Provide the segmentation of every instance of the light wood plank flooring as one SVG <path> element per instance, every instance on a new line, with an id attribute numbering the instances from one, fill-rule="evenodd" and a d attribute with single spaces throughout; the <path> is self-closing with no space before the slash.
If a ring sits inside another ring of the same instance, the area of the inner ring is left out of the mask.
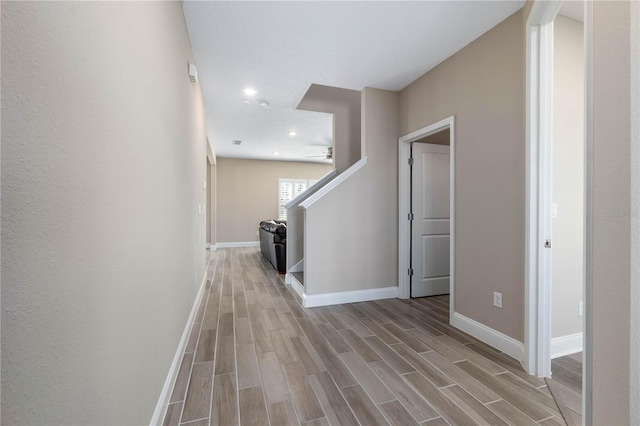
<path id="1" fill-rule="evenodd" d="M 307 309 L 302 307 L 298 296 L 285 285 L 282 277 L 262 258 L 257 248 L 220 249 L 210 254 L 205 296 L 199 310 L 164 421 L 164 425 L 370 425 L 381 424 L 404 425 L 506 425 L 565 425 L 564 421 L 544 380 L 527 375 L 516 361 L 448 325 L 448 296 L 406 300 L 395 299 Z"/>
<path id="2" fill-rule="evenodd" d="M 546 379 L 547 384 L 566 422 L 570 426 L 577 426 L 582 425 L 582 352 L 569 355 L 552 360 L 552 379 Z"/>

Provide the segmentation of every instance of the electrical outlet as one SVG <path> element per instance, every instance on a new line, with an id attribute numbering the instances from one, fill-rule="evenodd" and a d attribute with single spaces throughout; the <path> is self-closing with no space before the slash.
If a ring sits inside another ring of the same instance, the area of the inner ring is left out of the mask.
<path id="1" fill-rule="evenodd" d="M 502 308 L 502 293 L 496 292 L 494 292 L 493 295 L 493 306 L 500 308 Z"/>
<path id="2" fill-rule="evenodd" d="M 256 231 L 256 235 L 259 236 L 259 231 Z"/>
<path id="3" fill-rule="evenodd" d="M 579 304 L 578 310 L 578 314 L 581 318 L 584 314 L 584 308 L 583 301 L 580 301 Z"/>

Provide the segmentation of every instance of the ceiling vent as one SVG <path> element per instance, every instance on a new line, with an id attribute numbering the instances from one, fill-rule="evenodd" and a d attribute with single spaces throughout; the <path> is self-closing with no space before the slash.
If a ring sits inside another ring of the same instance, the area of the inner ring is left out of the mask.
<path id="1" fill-rule="evenodd" d="M 240 140 L 232 140 L 232 144 L 235 145 L 241 145 L 242 141 Z"/>

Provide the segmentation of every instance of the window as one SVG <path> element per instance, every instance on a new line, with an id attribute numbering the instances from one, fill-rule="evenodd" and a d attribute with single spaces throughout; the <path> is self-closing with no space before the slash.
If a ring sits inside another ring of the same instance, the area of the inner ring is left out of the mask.
<path id="1" fill-rule="evenodd" d="M 278 220 L 287 220 L 287 213 L 284 205 L 289 201 L 296 197 L 316 182 L 317 180 L 286 179 L 285 179 L 279 179 L 279 199 Z"/>

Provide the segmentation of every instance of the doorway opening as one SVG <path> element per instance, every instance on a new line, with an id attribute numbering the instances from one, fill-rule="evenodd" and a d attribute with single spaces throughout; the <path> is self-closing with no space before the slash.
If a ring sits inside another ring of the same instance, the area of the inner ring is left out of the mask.
<path id="1" fill-rule="evenodd" d="M 589 403 L 590 375 L 587 362 L 582 362 L 582 349 L 584 340 L 584 358 L 589 359 L 590 308 L 589 285 L 589 219 L 586 207 L 589 201 L 589 165 L 584 132 L 586 128 L 589 91 L 590 7 L 579 1 L 571 5 L 584 12 L 584 24 L 558 17 L 563 1 L 534 2 L 527 23 L 527 174 L 525 270 L 525 342 L 524 365 L 528 374 L 552 378 L 552 359 L 565 356 L 564 364 L 581 373 L 582 386 L 576 385 L 569 415 L 580 424 L 579 416 L 584 416 L 586 424 L 590 423 Z M 564 416 L 569 420 L 559 401 L 548 380 L 549 385 Z"/>
<path id="2" fill-rule="evenodd" d="M 450 232 L 449 177 L 450 150 L 449 143 L 450 133 L 447 129 L 411 143 L 411 210 L 410 214 L 411 238 L 411 257 L 410 292 L 412 298 L 449 294 Z"/>
<path id="3" fill-rule="evenodd" d="M 450 293 L 450 319 L 454 312 L 455 281 L 455 117 L 451 116 L 400 138 L 399 143 L 399 255 L 399 298 L 407 298 L 430 294 Z M 412 148 L 420 152 L 421 160 L 430 165 L 427 174 L 419 173 L 428 179 L 427 185 L 420 188 L 420 195 L 437 199 L 437 207 L 424 209 L 418 214 L 417 206 L 411 206 L 417 202 L 413 195 L 412 180 Z M 411 232 L 419 227 L 415 224 L 419 216 L 424 226 L 420 232 L 424 231 L 420 241 L 415 241 Z M 415 265 L 414 261 L 420 261 L 414 255 L 416 250 L 423 250 L 420 265 Z"/>

